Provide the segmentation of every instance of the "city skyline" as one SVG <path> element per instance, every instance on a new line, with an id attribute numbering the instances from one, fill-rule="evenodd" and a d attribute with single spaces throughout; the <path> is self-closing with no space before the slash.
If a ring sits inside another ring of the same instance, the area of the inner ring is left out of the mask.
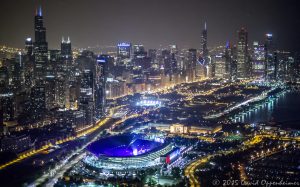
<path id="1" fill-rule="evenodd" d="M 278 49 L 283 50 L 289 50 L 295 52 L 300 49 L 298 38 L 295 36 L 299 31 L 296 9 L 297 5 L 296 1 L 289 1 L 289 3 L 284 3 L 280 1 L 273 2 L 269 1 L 263 1 L 258 5 L 254 2 L 240 2 L 232 0 L 221 3 L 208 1 L 165 1 L 161 2 L 155 1 L 148 2 L 144 4 L 134 0 L 123 2 L 116 0 L 109 2 L 100 2 L 91 0 L 82 2 L 71 3 L 67 0 L 61 1 L 42 1 L 20 2 L 16 0 L 3 2 L 4 11 L 1 14 L 0 22 L 7 26 L 3 28 L 0 37 L 0 43 L 5 45 L 22 48 L 24 39 L 28 37 L 33 37 L 32 26 L 32 16 L 39 5 L 42 5 L 45 25 L 48 29 L 47 39 L 49 43 L 49 48 L 58 48 L 62 36 L 70 36 L 74 47 L 83 48 L 97 45 L 101 46 L 114 45 L 119 42 L 126 41 L 133 43 L 141 43 L 150 48 L 156 48 L 160 45 L 166 46 L 170 44 L 176 44 L 182 48 L 200 48 L 201 38 L 201 32 L 205 22 L 207 22 L 208 33 L 208 46 L 211 47 L 219 45 L 224 45 L 228 40 L 232 43 L 236 43 L 237 37 L 237 32 L 241 27 L 245 27 L 248 31 L 249 35 L 249 45 L 254 41 L 264 41 L 264 35 L 267 33 L 272 33 Z M 93 3 L 96 6 L 88 6 Z M 103 5 L 107 8 L 102 9 Z"/>
<path id="2" fill-rule="evenodd" d="M 11 2 L 5 2 L 0 20 L 5 20 L 0 39 L 0 186 L 158 186 L 198 187 L 203 186 L 258 186 L 279 185 L 300 186 L 299 160 L 300 156 L 299 106 L 300 102 L 300 55 L 297 29 L 282 26 L 299 22 L 298 18 L 290 18 L 296 14 L 285 8 L 296 4 L 286 3 L 282 6 L 277 2 L 273 4 L 266 0 L 261 3 L 257 1 L 245 2 L 229 1 L 213 4 L 203 1 L 155 0 L 151 1 L 117 0 L 102 2 L 92 0 L 84 1 L 59 0 L 47 1 L 43 0 L 10 6 Z M 3 36 L 9 37 L 8 46 L 2 45 Z M 279 13 L 273 14 L 276 9 L 285 9 Z M 229 6 L 233 10 L 228 14 Z"/>

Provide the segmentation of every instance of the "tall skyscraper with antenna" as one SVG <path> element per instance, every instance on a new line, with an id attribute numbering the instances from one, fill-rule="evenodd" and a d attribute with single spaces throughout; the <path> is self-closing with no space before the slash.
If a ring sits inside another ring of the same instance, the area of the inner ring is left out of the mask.
<path id="1" fill-rule="evenodd" d="M 201 45 L 201 51 L 202 55 L 204 58 L 208 56 L 207 41 L 207 25 L 205 21 L 203 32 L 202 30 Z"/>
<path id="2" fill-rule="evenodd" d="M 39 84 L 43 82 L 44 74 L 48 59 L 48 44 L 46 40 L 46 29 L 43 24 L 42 7 L 41 9 L 41 5 L 37 10 L 36 8 L 36 13 L 34 18 L 34 22 L 35 38 L 34 46 L 35 70 L 34 69 L 36 85 L 37 84 Z"/>
<path id="3" fill-rule="evenodd" d="M 205 21 L 203 32 L 202 30 L 201 44 L 202 52 L 201 50 L 202 54 L 202 58 L 204 59 L 204 68 L 203 66 L 204 72 L 204 77 L 207 77 L 213 73 L 209 72 L 213 70 L 212 64 L 208 64 L 210 63 L 208 51 L 207 45 L 208 39 L 207 24 Z"/>
<path id="4" fill-rule="evenodd" d="M 204 28 L 202 31 L 201 40 L 200 52 L 201 54 L 200 60 L 199 58 L 196 65 L 196 76 L 199 77 L 207 77 L 208 75 L 207 70 L 208 60 L 209 62 L 208 57 L 207 40 L 207 25 L 205 21 Z"/>

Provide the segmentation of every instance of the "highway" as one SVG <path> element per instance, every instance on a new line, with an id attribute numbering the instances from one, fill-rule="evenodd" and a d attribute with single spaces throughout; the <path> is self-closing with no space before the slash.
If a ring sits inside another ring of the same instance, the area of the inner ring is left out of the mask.
<path id="1" fill-rule="evenodd" d="M 184 171 L 184 175 L 189 179 L 190 186 L 193 187 L 200 187 L 200 183 L 196 176 L 195 175 L 196 169 L 201 165 L 207 163 L 212 157 L 217 156 L 226 155 L 230 153 L 235 153 L 241 150 L 245 150 L 251 147 L 256 144 L 260 143 L 263 139 L 264 138 L 274 139 L 284 141 L 295 141 L 300 142 L 300 137 L 278 137 L 270 135 L 257 135 L 250 139 L 251 140 L 245 142 L 243 146 L 234 149 L 228 150 L 225 151 L 221 150 L 213 154 L 207 155 L 196 160 L 192 162 L 186 167 Z M 262 155 L 264 157 L 270 156 L 277 153 L 281 151 L 281 150 L 277 151 L 273 151 Z M 242 171 L 242 177 L 246 179 L 246 175 Z M 262 157 L 260 157 L 253 161 L 256 161 L 262 158 Z M 284 145 L 283 148 L 285 147 Z M 239 168 L 242 169 L 244 168 Z"/>
<path id="2" fill-rule="evenodd" d="M 187 177 L 188 177 L 190 184 L 191 187 L 200 187 L 200 183 L 198 179 L 196 178 L 195 173 L 196 168 L 200 166 L 200 165 L 205 163 L 213 156 L 211 155 L 207 156 L 206 156 L 199 159 L 193 162 L 189 165 L 188 165 L 184 171 L 184 175 Z"/>
<path id="3" fill-rule="evenodd" d="M 59 145 L 67 142 L 72 141 L 76 139 L 91 133 L 95 131 L 104 125 L 107 124 L 108 120 L 111 118 L 112 114 L 112 111 L 116 108 L 111 108 L 113 109 L 110 109 L 109 115 L 103 119 L 98 121 L 93 127 L 85 130 L 79 133 L 75 136 L 71 136 L 61 140 L 55 142 L 55 145 Z M 35 150 L 31 151 L 28 153 L 21 155 L 20 154 L 17 158 L 2 165 L 0 165 L 0 170 L 4 169 L 18 162 L 20 162 L 28 158 L 38 154 L 54 146 L 54 145 L 50 143 L 46 145 L 45 144 L 42 148 Z"/>
<path id="4" fill-rule="evenodd" d="M 196 160 L 191 163 L 186 167 L 184 171 L 184 175 L 189 179 L 190 187 L 200 187 L 200 183 L 196 176 L 195 177 L 195 172 L 197 168 L 201 165 L 206 163 L 209 162 L 210 159 L 216 156 L 226 155 L 232 153 L 233 153 L 239 150 L 240 149 L 233 149 L 231 150 L 227 150 L 225 151 L 221 150 L 216 152 L 217 153 L 207 155 Z"/>
<path id="5" fill-rule="evenodd" d="M 0 170 L 1 170 L 7 167 L 23 160 L 37 154 L 41 153 L 43 151 L 47 150 L 48 148 L 52 147 L 52 144 L 46 144 L 48 145 L 44 145 L 42 148 L 35 150 L 31 151 L 28 153 L 18 156 L 19 157 L 15 159 L 4 164 L 0 166 Z"/>

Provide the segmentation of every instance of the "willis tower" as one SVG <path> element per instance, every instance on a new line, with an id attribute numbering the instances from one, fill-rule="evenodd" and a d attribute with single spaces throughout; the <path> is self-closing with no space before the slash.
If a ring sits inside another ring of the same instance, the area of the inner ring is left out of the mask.
<path id="1" fill-rule="evenodd" d="M 36 11 L 35 18 L 34 17 L 35 24 L 34 22 L 35 32 L 35 37 L 34 50 L 35 64 L 34 69 L 35 67 L 35 78 L 36 84 L 40 84 L 43 82 L 46 66 L 48 58 L 48 44 L 46 41 L 46 29 L 43 25 L 43 21 L 42 10 L 40 6 Z"/>

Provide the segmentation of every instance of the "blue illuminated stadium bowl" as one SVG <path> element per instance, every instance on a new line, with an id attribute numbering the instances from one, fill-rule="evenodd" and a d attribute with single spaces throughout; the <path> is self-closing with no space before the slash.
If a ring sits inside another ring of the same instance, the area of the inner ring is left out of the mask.
<path id="1" fill-rule="evenodd" d="M 158 148 L 163 144 L 158 142 L 147 140 L 141 139 L 137 136 L 131 135 L 120 135 L 118 136 L 113 136 L 101 139 L 90 144 L 87 148 L 91 153 L 98 157 L 100 156 L 109 157 L 130 157 L 142 155 L 152 151 Z"/>

